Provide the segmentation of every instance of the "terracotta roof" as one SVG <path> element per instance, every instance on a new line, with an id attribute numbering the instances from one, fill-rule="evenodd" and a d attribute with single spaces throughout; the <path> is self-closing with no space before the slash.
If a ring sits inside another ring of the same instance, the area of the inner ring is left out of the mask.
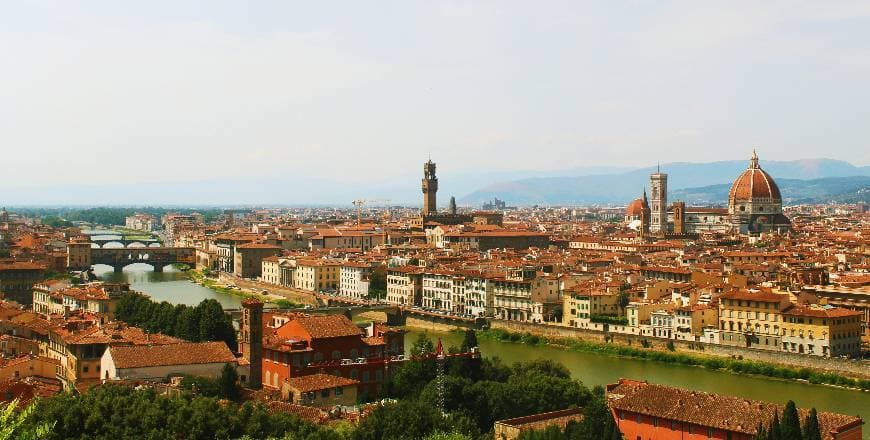
<path id="1" fill-rule="evenodd" d="M 616 387 L 609 386 L 608 400 L 612 409 L 626 411 L 713 428 L 754 435 L 759 425 L 770 423 L 775 412 L 782 413 L 784 406 L 777 404 L 714 394 L 622 379 Z M 823 412 L 818 415 L 824 439 L 832 439 L 830 432 L 861 422 L 859 417 Z M 807 415 L 808 410 L 799 409 L 801 421 Z"/>
<path id="2" fill-rule="evenodd" d="M 273 414 L 277 413 L 292 414 L 314 423 L 323 423 L 329 419 L 329 415 L 321 409 L 314 407 L 300 405 L 282 401 L 272 400 L 268 400 L 263 402 L 268 412 Z"/>
<path id="3" fill-rule="evenodd" d="M 240 245 L 236 246 L 237 249 L 265 249 L 278 250 L 283 248 L 275 245 L 264 243 L 247 243 Z"/>
<path id="4" fill-rule="evenodd" d="M 318 390 L 329 389 L 338 387 L 353 386 L 359 384 L 359 381 L 334 375 L 320 373 L 311 375 L 290 378 L 283 380 L 288 386 L 301 392 L 320 391 Z"/>
<path id="5" fill-rule="evenodd" d="M 235 357 L 224 342 L 203 342 L 201 343 L 184 343 L 168 345 L 149 346 L 114 346 L 109 349 L 116 368 L 138 368 L 160 366 L 217 363 L 235 363 Z"/>
<path id="6" fill-rule="evenodd" d="M 330 338 L 350 336 L 361 336 L 361 330 L 349 319 L 343 315 L 330 315 L 326 316 L 300 316 L 295 319 L 303 329 L 310 334 L 312 338 Z"/>
<path id="7" fill-rule="evenodd" d="M 626 209 L 626 215 L 631 216 L 640 216 L 643 210 L 643 200 L 640 198 L 634 200 L 629 203 Z"/>
<path id="8" fill-rule="evenodd" d="M 823 308 L 814 308 L 797 305 L 793 305 L 787 309 L 783 310 L 782 314 L 784 315 L 829 318 L 837 318 L 857 316 L 863 316 L 862 312 L 837 307 Z"/>
<path id="9" fill-rule="evenodd" d="M 739 290 L 725 293 L 720 297 L 722 298 L 729 299 L 744 300 L 764 302 L 779 302 L 788 298 L 787 296 L 769 292 L 752 292 L 745 290 Z"/>
<path id="10" fill-rule="evenodd" d="M 781 201 L 781 195 L 778 187 L 771 176 L 759 167 L 757 163 L 757 157 L 750 162 L 750 166 L 734 181 L 729 193 L 729 201 L 740 200 L 747 200 L 759 198 Z"/>

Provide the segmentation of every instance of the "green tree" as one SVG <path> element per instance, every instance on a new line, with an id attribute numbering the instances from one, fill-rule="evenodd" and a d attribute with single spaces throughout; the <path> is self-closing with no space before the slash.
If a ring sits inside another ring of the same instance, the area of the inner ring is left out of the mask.
<path id="1" fill-rule="evenodd" d="M 606 403 L 603 392 L 597 392 L 595 396 L 586 406 L 583 412 L 584 416 L 582 420 L 579 424 L 577 435 L 571 438 L 581 440 L 592 440 L 603 439 L 607 440 L 616 438 L 620 438 L 620 434 L 610 411 Z"/>
<path id="2" fill-rule="evenodd" d="M 33 423 L 32 418 L 36 405 L 32 404 L 26 406 L 18 411 L 19 399 L 13 399 L 12 401 L 0 403 L 0 440 L 10 440 L 14 439 L 23 440 L 33 440 L 46 438 L 56 423 L 45 421 L 37 423 Z"/>
<path id="3" fill-rule="evenodd" d="M 401 400 L 397 403 L 384 405 L 377 408 L 359 424 L 353 436 L 353 440 L 379 440 L 384 439 L 407 440 L 419 440 L 438 432 L 448 432 L 452 431 L 447 419 L 437 410 L 433 406 L 413 400 Z"/>
<path id="4" fill-rule="evenodd" d="M 796 406 L 793 401 L 789 400 L 784 409 L 781 421 L 781 440 L 802 440 L 802 436 L 800 420 Z"/>
<path id="5" fill-rule="evenodd" d="M 803 440 L 822 440 L 821 431 L 818 419 L 818 415 L 816 409 L 812 408 L 809 413 L 805 419 L 803 427 Z"/>
<path id="6" fill-rule="evenodd" d="M 475 330 L 471 329 L 467 329 L 464 333 L 463 341 L 460 347 L 460 352 L 468 352 L 473 348 L 479 346 Z"/>
<path id="7" fill-rule="evenodd" d="M 471 436 L 457 432 L 447 433 L 442 433 L 438 433 L 430 434 L 423 440 L 473 440 Z"/>
<path id="8" fill-rule="evenodd" d="M 767 430 L 765 428 L 763 424 L 759 424 L 756 435 L 753 440 L 768 440 L 769 438 L 769 434 Z"/>
<path id="9" fill-rule="evenodd" d="M 221 397 L 231 400 L 236 401 L 240 398 L 239 382 L 238 384 L 239 377 L 237 371 L 231 364 L 228 363 L 224 365 L 221 375 L 217 381 Z"/>
<path id="10" fill-rule="evenodd" d="M 770 425 L 768 432 L 768 440 L 782 440 L 782 434 L 781 425 L 779 419 L 778 412 L 774 412 L 774 416 L 773 420 Z"/>
<path id="11" fill-rule="evenodd" d="M 435 347 L 431 339 L 427 335 L 426 333 L 420 333 L 411 348 L 411 354 L 417 356 L 435 352 Z"/>

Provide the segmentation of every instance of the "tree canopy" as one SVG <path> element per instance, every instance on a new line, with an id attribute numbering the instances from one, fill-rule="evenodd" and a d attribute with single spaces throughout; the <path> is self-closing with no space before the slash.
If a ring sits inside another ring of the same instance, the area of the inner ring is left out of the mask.
<path id="1" fill-rule="evenodd" d="M 232 318 L 224 312 L 220 303 L 213 299 L 204 300 L 194 307 L 181 304 L 173 305 L 165 301 L 158 303 L 139 293 L 132 292 L 120 297 L 115 312 L 115 318 L 134 326 L 140 327 L 149 332 L 161 333 L 194 342 L 209 341 L 224 341 L 232 351 L 237 349 L 237 335 L 232 323 Z"/>

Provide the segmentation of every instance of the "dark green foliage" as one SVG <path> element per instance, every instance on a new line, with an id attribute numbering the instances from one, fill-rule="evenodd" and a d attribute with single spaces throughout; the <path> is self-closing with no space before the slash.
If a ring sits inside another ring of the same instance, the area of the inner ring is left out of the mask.
<path id="1" fill-rule="evenodd" d="M 583 418 L 580 422 L 572 421 L 567 424 L 564 431 L 555 426 L 549 427 L 545 430 L 524 432 L 520 435 L 519 440 L 618 440 L 622 438 L 621 433 L 617 427 L 610 411 L 606 404 L 603 393 L 598 392 L 592 400 L 588 403 L 583 412 Z"/>
<path id="2" fill-rule="evenodd" d="M 471 329 L 467 329 L 464 333 L 463 341 L 460 347 L 460 352 L 467 352 L 471 350 L 471 348 L 478 347 L 478 343 L 475 330 Z"/>
<path id="3" fill-rule="evenodd" d="M 601 323 L 616 325 L 627 325 L 629 320 L 625 317 L 620 316 L 602 315 L 594 314 L 590 316 L 590 322 Z"/>
<path id="4" fill-rule="evenodd" d="M 240 398 L 239 382 L 239 377 L 235 368 L 229 364 L 225 364 L 222 370 L 221 375 L 217 381 L 221 397 L 231 400 L 236 401 Z"/>
<path id="5" fill-rule="evenodd" d="M 803 427 L 803 440 L 822 440 L 818 418 L 817 410 L 813 407 L 805 419 Z"/>
<path id="6" fill-rule="evenodd" d="M 204 397 L 186 398 L 169 398 L 158 395 L 152 391 L 136 391 L 120 385 L 108 385 L 94 388 L 84 395 L 62 394 L 52 398 L 41 400 L 34 415 L 34 423 L 48 421 L 57 423 L 47 439 L 162 439 L 173 438 L 196 439 L 228 439 L 248 436 L 254 438 L 287 437 L 303 440 L 336 440 L 340 438 L 335 432 L 303 421 L 293 416 L 280 414 L 270 415 L 261 406 L 251 405 L 219 404 L 216 399 Z"/>
<path id="7" fill-rule="evenodd" d="M 754 440 L 768 440 L 769 435 L 766 429 L 763 424 L 760 424 L 757 429 L 757 432 L 755 438 L 754 436 Z"/>
<path id="8" fill-rule="evenodd" d="M 42 219 L 42 223 L 53 228 L 65 228 L 74 226 L 75 225 L 71 222 L 56 216 L 47 216 Z"/>
<path id="9" fill-rule="evenodd" d="M 296 303 L 286 299 L 281 299 L 274 301 L 274 303 L 278 308 L 283 309 L 293 309 L 302 307 L 301 304 Z"/>
<path id="10" fill-rule="evenodd" d="M 417 339 L 413 344 L 409 354 L 415 356 L 425 355 L 426 354 L 435 352 L 435 346 L 431 339 L 424 333 L 418 335 Z"/>
<path id="11" fill-rule="evenodd" d="M 666 348 L 670 351 L 675 351 L 675 346 L 673 341 L 671 340 L 669 340 L 666 345 Z"/>
<path id="12" fill-rule="evenodd" d="M 789 400 L 784 409 L 780 425 L 781 425 L 781 440 L 802 440 L 802 434 L 799 416 L 794 401 Z"/>
<path id="13" fill-rule="evenodd" d="M 115 314 L 116 318 L 131 325 L 143 328 L 146 332 L 161 333 L 194 342 L 207 341 L 224 341 L 232 351 L 237 349 L 237 336 L 230 316 L 224 313 L 221 305 L 214 299 L 203 300 L 196 308 L 184 305 L 173 305 L 165 301 L 160 303 L 153 302 L 145 296 L 137 293 L 130 293 L 123 296 L 118 302 Z"/>
<path id="14" fill-rule="evenodd" d="M 781 425 L 779 419 L 778 413 L 774 413 L 774 417 L 772 422 L 768 431 L 768 440 L 782 440 L 782 432 Z"/>
<path id="15" fill-rule="evenodd" d="M 386 405 L 376 409 L 360 423 L 353 435 L 353 440 L 379 440 L 384 439 L 407 440 L 418 440 L 436 432 L 452 432 L 448 419 L 432 406 L 416 401 L 410 400 Z"/>
<path id="16" fill-rule="evenodd" d="M 236 401 L 240 399 L 240 390 L 238 382 L 238 375 L 235 369 L 229 364 L 225 364 L 222 370 L 221 375 L 218 379 L 213 379 L 197 376 L 184 376 L 181 382 L 181 386 L 195 395 L 206 397 L 211 397 Z"/>
<path id="17" fill-rule="evenodd" d="M 481 372 L 481 380 L 473 380 L 467 377 L 451 375 L 445 378 L 445 410 L 452 413 L 456 412 L 468 415 L 476 427 L 483 432 L 490 430 L 496 420 L 516 417 L 543 412 L 563 409 L 573 406 L 582 406 L 591 399 L 591 394 L 582 384 L 570 378 L 570 373 L 562 366 L 547 359 L 515 364 L 506 375 L 500 364 L 482 363 Z M 438 397 L 437 385 L 432 374 L 428 382 L 424 384 L 417 395 L 407 394 L 403 397 L 407 399 L 416 398 L 430 406 L 437 407 Z M 418 372 L 420 362 L 413 362 L 401 368 L 396 376 L 402 376 L 405 367 Z M 494 367 L 496 371 L 486 371 Z"/>

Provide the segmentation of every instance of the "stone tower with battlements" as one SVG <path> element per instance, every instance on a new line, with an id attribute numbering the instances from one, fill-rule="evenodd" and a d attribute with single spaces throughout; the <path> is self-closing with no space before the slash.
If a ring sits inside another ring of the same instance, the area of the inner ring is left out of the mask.
<path id="1" fill-rule="evenodd" d="M 424 176 L 422 180 L 423 204 L 422 212 L 423 216 L 431 215 L 437 213 L 437 201 L 436 196 L 438 188 L 438 180 L 436 176 L 436 164 L 429 159 L 424 165 Z"/>

